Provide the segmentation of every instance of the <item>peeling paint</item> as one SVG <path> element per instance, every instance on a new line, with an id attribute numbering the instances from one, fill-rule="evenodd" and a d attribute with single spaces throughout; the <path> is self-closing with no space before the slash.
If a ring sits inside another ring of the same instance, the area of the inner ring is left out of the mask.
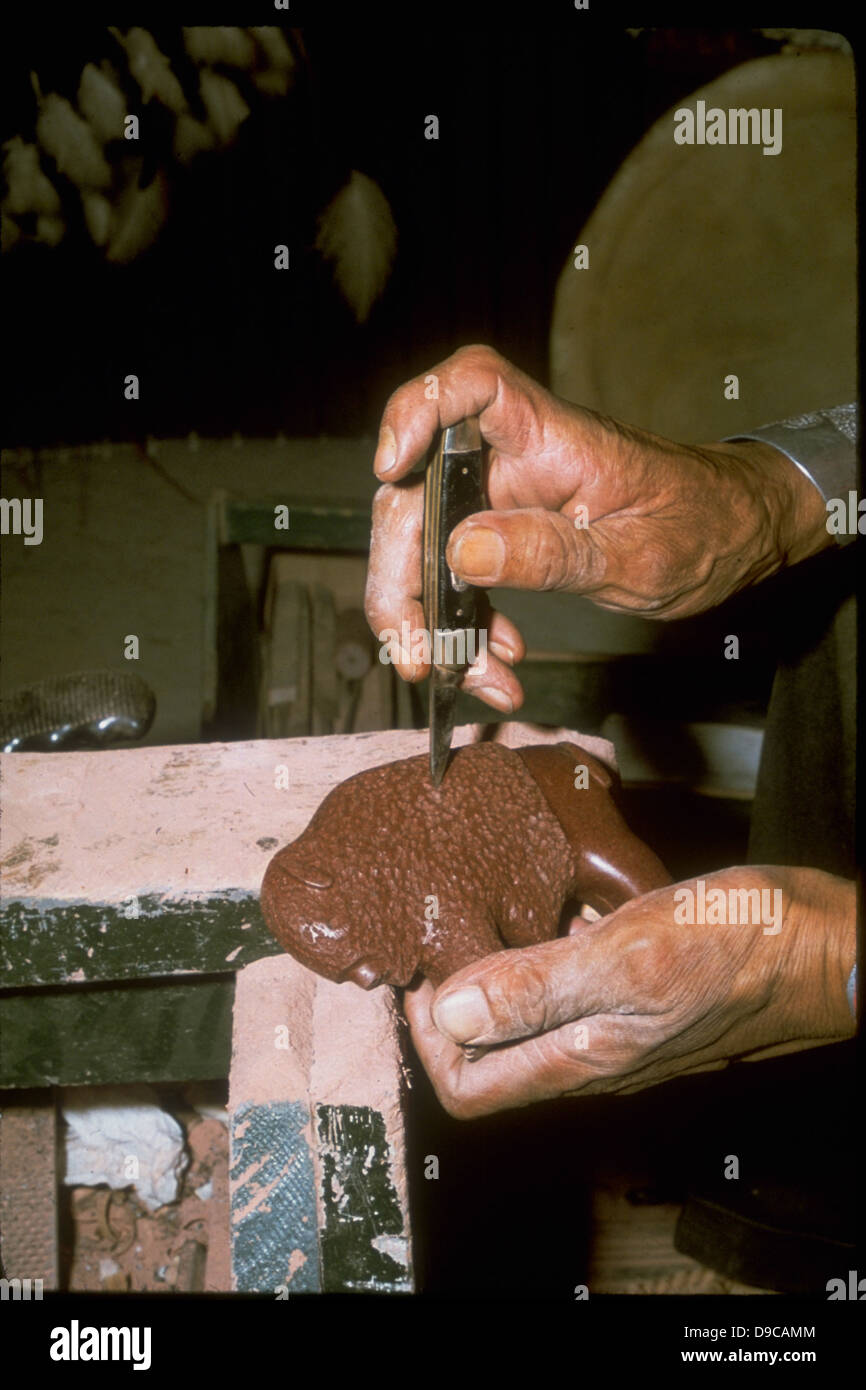
<path id="1" fill-rule="evenodd" d="M 183 896 L 160 890 L 137 893 L 137 917 L 127 917 L 128 903 L 29 897 L 11 898 L 6 891 L 3 902 L 5 986 L 25 988 L 65 983 L 71 971 L 83 971 L 79 978 L 91 983 L 167 975 L 178 972 L 217 973 L 237 968 L 261 957 L 281 954 L 283 950 L 265 926 L 255 896 L 243 889 L 232 889 L 213 894 L 195 893 Z"/>
<path id="2" fill-rule="evenodd" d="M 375 1236 L 370 1243 L 378 1251 L 388 1256 L 397 1263 L 401 1264 L 408 1269 L 408 1243 L 405 1237 L 400 1237 L 388 1235 Z"/>
<path id="3" fill-rule="evenodd" d="M 321 1169 L 322 1227 L 320 1238 L 325 1292 L 364 1290 L 407 1292 L 413 1289 L 409 1272 L 408 1241 L 393 1176 L 393 1153 L 387 1139 L 384 1117 L 379 1111 L 369 1106 L 320 1105 L 316 1108 L 319 1157 Z"/>

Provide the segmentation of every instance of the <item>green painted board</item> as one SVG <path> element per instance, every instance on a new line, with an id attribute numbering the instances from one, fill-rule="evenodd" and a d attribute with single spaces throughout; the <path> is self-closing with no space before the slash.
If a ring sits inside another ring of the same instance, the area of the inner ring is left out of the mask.
<path id="1" fill-rule="evenodd" d="M 394 1185 L 390 1153 L 383 1115 L 369 1106 L 323 1105 L 316 1106 L 317 1132 L 321 1178 L 321 1228 L 320 1239 L 323 1274 L 323 1291 L 331 1293 L 366 1292 L 411 1292 L 407 1234 Z"/>
<path id="2" fill-rule="evenodd" d="M 295 504 L 286 497 L 263 502 L 228 501 L 224 503 L 220 540 L 224 544 L 250 543 L 289 549 L 368 552 L 372 523 L 370 502 L 359 501 L 340 506 L 324 501 L 320 503 L 306 499 Z M 289 529 L 275 529 L 275 505 L 289 505 Z"/>
<path id="3" fill-rule="evenodd" d="M 227 1077 L 230 1069 L 234 978 L 195 980 L 183 983 L 148 981 L 116 988 L 79 986 L 0 993 L 0 1089 L 140 1082 L 177 1082 Z"/>
<path id="4" fill-rule="evenodd" d="M 226 890 L 206 897 L 170 899 L 160 894 L 143 895 L 125 904 L 26 899 L 3 902 L 0 987 L 21 988 L 73 983 L 90 983 L 163 977 L 177 973 L 209 974 L 234 971 L 263 956 L 278 954 L 282 949 L 264 924 L 256 895 L 244 890 Z"/>
<path id="5" fill-rule="evenodd" d="M 303 1293 L 412 1292 L 408 1236 L 394 1185 L 391 1153 L 382 1114 L 368 1106 L 316 1105 L 316 1150 L 310 1148 L 309 1110 L 302 1102 L 243 1104 L 232 1116 L 232 1256 L 235 1285 L 242 1292 L 272 1292 L 278 1297 Z"/>

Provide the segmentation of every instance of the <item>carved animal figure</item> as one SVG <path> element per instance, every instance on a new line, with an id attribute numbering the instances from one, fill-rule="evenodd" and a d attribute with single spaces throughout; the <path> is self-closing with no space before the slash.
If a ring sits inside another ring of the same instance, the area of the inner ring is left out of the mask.
<path id="1" fill-rule="evenodd" d="M 564 743 L 511 750 L 491 742 L 458 749 L 439 789 L 432 785 L 426 755 L 369 769 L 345 781 L 325 798 L 302 836 L 276 853 L 267 868 L 261 890 L 261 906 L 267 924 L 285 948 L 302 963 L 332 981 L 351 980 L 367 990 L 383 983 L 407 986 L 419 971 L 437 985 L 466 964 L 506 947 L 523 947 L 558 935 L 566 905 L 588 903 L 603 915 L 629 899 L 672 881 L 653 852 L 632 834 L 617 808 L 615 775 L 578 745 Z"/>

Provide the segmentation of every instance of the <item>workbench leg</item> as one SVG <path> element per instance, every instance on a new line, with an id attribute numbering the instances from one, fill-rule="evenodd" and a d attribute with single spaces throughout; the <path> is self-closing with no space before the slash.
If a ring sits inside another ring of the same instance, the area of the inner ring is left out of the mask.
<path id="1" fill-rule="evenodd" d="M 231 1204 L 233 1287 L 241 1291 L 271 1292 L 279 1298 L 303 1292 L 412 1292 L 403 1108 L 403 1077 L 397 1020 L 390 991 L 380 989 L 367 994 L 349 984 L 338 986 L 320 979 L 287 956 L 259 960 L 239 972 L 236 985 L 229 1104 L 231 1144 Z"/>

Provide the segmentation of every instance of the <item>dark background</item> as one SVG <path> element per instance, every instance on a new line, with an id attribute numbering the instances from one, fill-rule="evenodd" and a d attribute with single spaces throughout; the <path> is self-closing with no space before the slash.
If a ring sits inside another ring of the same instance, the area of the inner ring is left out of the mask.
<path id="1" fill-rule="evenodd" d="M 228 70 L 252 109 L 232 148 L 198 155 L 186 169 L 170 157 L 172 120 L 155 101 L 143 109 L 151 130 L 164 126 L 164 160 L 171 189 L 169 218 L 155 244 L 127 266 L 108 266 L 83 227 L 76 192 L 44 162 L 63 199 L 68 234 L 57 248 L 21 243 L 4 260 L 4 312 L 14 349 L 4 371 L 5 443 L 32 446 L 129 437 L 129 411 L 117 386 L 118 375 L 132 370 L 149 379 L 136 413 L 142 435 L 227 434 L 352 435 L 375 433 L 384 401 L 396 386 L 469 341 L 489 342 L 536 378 L 547 380 L 549 329 L 554 286 L 577 234 L 625 154 L 671 103 L 740 61 L 776 50 L 777 43 L 747 30 L 654 29 L 632 37 L 621 29 L 595 27 L 588 43 L 585 17 L 560 4 L 536 19 L 482 23 L 425 22 L 408 6 L 401 18 L 339 13 L 286 31 L 297 60 L 295 84 L 286 98 L 265 98 L 235 69 Z M 389 201 L 398 229 L 398 253 L 387 288 L 365 325 L 357 326 L 314 245 L 316 218 L 354 167 L 378 181 Z M 109 58 L 127 75 L 124 56 L 102 23 L 47 21 L 41 10 L 5 38 L 4 133 L 32 140 L 37 110 L 29 76 L 74 101 L 83 64 Z M 145 6 L 128 21 L 148 26 L 191 101 L 196 88 L 178 23 L 166 23 Z M 291 271 L 274 272 L 273 246 L 290 245 Z M 439 141 L 424 139 L 424 117 L 439 116 Z"/>

